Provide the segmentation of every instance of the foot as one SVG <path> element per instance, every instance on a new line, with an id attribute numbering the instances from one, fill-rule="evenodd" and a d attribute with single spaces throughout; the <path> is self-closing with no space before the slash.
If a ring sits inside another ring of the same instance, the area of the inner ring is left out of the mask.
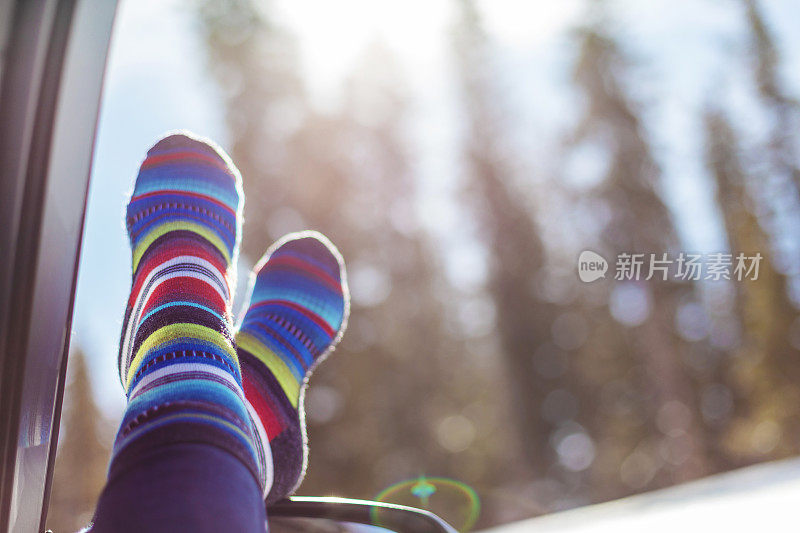
<path id="1" fill-rule="evenodd" d="M 266 502 L 271 503 L 292 494 L 302 480 L 307 462 L 307 450 L 303 403 L 304 392 L 313 369 L 333 350 L 345 330 L 349 309 L 349 300 L 344 263 L 337 249 L 320 233 L 307 231 L 288 235 L 273 245 L 256 267 L 251 282 L 251 300 L 236 338 L 245 395 L 257 419 L 256 425 L 268 441 L 275 469 Z"/>
<path id="2" fill-rule="evenodd" d="M 127 211 L 127 227 L 132 249 L 133 275 L 131 294 L 126 309 L 119 356 L 120 377 L 129 402 L 115 443 L 111 472 L 132 465 L 159 446 L 176 443 L 206 443 L 230 452 L 248 466 L 262 486 L 269 466 L 254 436 L 252 421 L 245 402 L 238 359 L 232 341 L 231 295 L 233 282 L 231 278 L 239 244 L 242 201 L 241 179 L 238 171 L 221 149 L 186 134 L 175 134 L 160 140 L 148 153 L 141 167 Z"/>

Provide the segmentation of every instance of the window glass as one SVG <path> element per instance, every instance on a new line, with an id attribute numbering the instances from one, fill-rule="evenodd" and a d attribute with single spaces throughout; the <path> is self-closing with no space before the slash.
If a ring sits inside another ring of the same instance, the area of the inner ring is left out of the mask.
<path id="1" fill-rule="evenodd" d="M 227 149 L 242 172 L 246 197 L 236 307 L 242 306 L 249 271 L 269 245 L 287 232 L 310 228 L 326 233 L 345 257 L 352 300 L 350 326 L 335 353 L 315 371 L 304 401 L 311 453 L 301 495 L 341 495 L 428 508 L 462 530 L 486 528 L 677 485 L 742 467 L 800 455 L 800 262 L 800 118 L 799 37 L 792 24 L 800 15 L 800 4 L 789 0 L 731 3 L 700 0 L 680 9 L 672 2 L 419 1 L 390 3 L 365 0 L 180 1 L 145 0 L 122 2 L 109 64 L 87 214 L 72 341 L 72 362 L 62 430 L 63 445 L 70 443 L 71 412 L 94 412 L 96 445 L 79 466 L 58 462 L 51 514 L 73 529 L 85 522 L 104 480 L 103 468 L 124 403 L 116 372 L 119 329 L 130 284 L 130 252 L 121 216 L 144 152 L 166 131 L 184 128 L 211 138 Z M 60 499 L 78 474 L 92 488 L 79 504 Z"/>

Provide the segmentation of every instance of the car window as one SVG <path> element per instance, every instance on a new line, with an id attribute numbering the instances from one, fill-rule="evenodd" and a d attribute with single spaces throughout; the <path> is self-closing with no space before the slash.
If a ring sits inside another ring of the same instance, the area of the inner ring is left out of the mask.
<path id="1" fill-rule="evenodd" d="M 799 81 L 793 72 L 800 46 L 791 23 L 800 13 L 792 1 L 694 2 L 691 15 L 667 2 L 599 4 L 585 1 L 551 3 L 447 1 L 388 3 L 349 0 L 328 4 L 282 0 L 122 2 L 104 88 L 77 288 L 69 374 L 49 522 L 56 529 L 79 528 L 91 516 L 124 402 L 116 375 L 119 329 L 130 287 L 130 250 L 122 218 L 135 175 L 148 147 L 167 131 L 185 129 L 218 141 L 241 170 L 246 198 L 235 308 L 243 307 L 248 274 L 270 244 L 288 232 L 315 228 L 339 246 L 347 264 L 352 306 L 348 329 L 335 353 L 316 369 L 304 398 L 311 447 L 307 476 L 298 493 L 371 499 L 432 510 L 462 531 L 483 529 L 644 493 L 800 454 L 800 340 L 798 254 L 800 215 Z M 79 477 L 86 488 L 76 504 L 69 489 Z M 88 445 L 73 428 L 83 425 L 94 436 Z"/>

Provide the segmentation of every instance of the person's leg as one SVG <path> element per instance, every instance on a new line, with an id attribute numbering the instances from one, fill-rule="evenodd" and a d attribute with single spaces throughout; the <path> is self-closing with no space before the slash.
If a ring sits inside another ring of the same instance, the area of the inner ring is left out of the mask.
<path id="1" fill-rule="evenodd" d="M 245 394 L 266 434 L 274 464 L 274 477 L 267 498 L 268 504 L 292 494 L 302 480 L 307 462 L 307 451 L 303 401 L 305 388 L 314 367 L 332 351 L 345 330 L 349 309 L 349 296 L 344 265 L 340 254 L 327 238 L 316 232 L 302 232 L 286 236 L 271 247 L 256 267 L 251 282 L 251 300 L 236 338 Z"/>
<path id="2" fill-rule="evenodd" d="M 155 144 L 143 161 L 127 211 L 127 226 L 132 248 L 133 266 L 132 288 L 126 311 L 119 355 L 120 378 L 129 401 L 115 442 L 107 483 L 96 509 L 93 531 L 264 531 L 265 516 L 263 498 L 272 466 L 267 446 L 260 441 L 243 394 L 239 361 L 232 342 L 231 296 L 240 229 L 242 196 L 240 175 L 226 155 L 206 142 L 184 135 L 172 135 Z"/>
<path id="3" fill-rule="evenodd" d="M 110 478 L 101 496 L 90 532 L 129 532 L 133 533 L 156 532 L 264 532 L 266 519 L 263 495 L 249 468 L 233 455 L 215 446 L 202 443 L 180 443 L 157 447 L 150 453 L 144 454 L 133 467 Z"/>

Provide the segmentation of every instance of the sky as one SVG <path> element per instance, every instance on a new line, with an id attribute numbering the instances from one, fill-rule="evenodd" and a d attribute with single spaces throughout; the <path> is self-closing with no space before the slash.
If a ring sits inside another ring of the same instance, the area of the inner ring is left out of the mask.
<path id="1" fill-rule="evenodd" d="M 187 0 L 122 0 L 112 41 L 97 137 L 73 322 L 73 345 L 80 345 L 92 362 L 92 382 L 105 414 L 117 418 L 125 402 L 117 376 L 116 357 L 123 312 L 130 285 L 130 254 L 123 222 L 124 209 L 139 165 L 149 147 L 167 131 L 185 128 L 227 146 L 228 139 L 219 90 L 207 74 L 204 51 L 194 32 Z M 469 239 L 458 238 L 464 221 L 454 195 L 458 166 L 459 121 L 448 46 L 453 10 L 448 0 L 408 0 L 401 2 L 366 0 L 275 0 L 273 15 L 298 35 L 304 74 L 314 102 L 321 110 L 336 109 L 342 84 L 366 46 L 380 39 L 398 54 L 414 99 L 410 140 L 422 197 L 417 206 L 421 219 L 447 249 L 448 274 L 455 285 L 468 288 L 480 282 L 483 262 L 481 250 Z M 701 141 L 697 136 L 699 110 L 711 99 L 729 104 L 735 119 L 755 139 L 765 128 L 751 104 L 748 81 L 743 78 L 744 47 L 740 2 L 729 0 L 695 0 L 691 2 L 620 0 L 612 2 L 615 26 L 626 47 L 633 49 L 637 83 L 630 88 L 649 109 L 644 122 L 664 173 L 664 195 L 678 222 L 685 247 L 695 251 L 716 251 L 723 248 L 718 218 L 711 207 L 714 195 L 700 163 Z M 568 30 L 583 20 L 585 2 L 577 0 L 487 0 L 479 3 L 497 53 L 498 85 L 507 93 L 513 146 L 527 156 L 522 169 L 523 182 L 542 189 L 541 176 L 557 172 L 576 187 L 591 186 L 603 164 L 590 148 L 551 167 L 558 140 L 573 126 L 581 107 L 568 85 L 573 54 Z M 800 16 L 800 3 L 784 0 L 766 2 L 767 19 L 774 26 L 784 58 L 784 78 L 800 95 L 800 33 L 792 30 Z"/>

